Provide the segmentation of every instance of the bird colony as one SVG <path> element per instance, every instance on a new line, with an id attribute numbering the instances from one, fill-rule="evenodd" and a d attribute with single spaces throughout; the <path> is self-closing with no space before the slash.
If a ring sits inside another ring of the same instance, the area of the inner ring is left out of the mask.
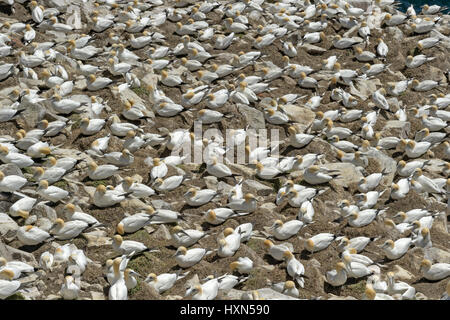
<path id="1" fill-rule="evenodd" d="M 103 300 L 148 299 L 390 299 L 448 299 L 450 268 L 448 222 L 450 182 L 449 106 L 450 20 L 444 9 L 435 5 L 399 12 L 393 0 L 232 0 L 228 1 L 156 0 L 0 0 L 0 299 L 54 300 L 59 299 Z M 186 145 L 201 152 L 200 160 L 180 151 Z M 228 160 L 225 154 L 237 154 L 240 147 L 245 161 Z M 270 144 L 254 145 L 266 135 Z M 216 135 L 202 134 L 215 128 Z"/>

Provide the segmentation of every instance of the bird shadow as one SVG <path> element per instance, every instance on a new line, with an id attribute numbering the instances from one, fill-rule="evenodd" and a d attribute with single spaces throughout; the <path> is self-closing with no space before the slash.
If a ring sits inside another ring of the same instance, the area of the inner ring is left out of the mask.
<path id="1" fill-rule="evenodd" d="M 310 257 L 311 253 L 305 249 L 303 249 L 300 253 L 300 259 L 304 260 L 308 260 L 312 257 L 311 256 Z"/>
<path id="2" fill-rule="evenodd" d="M 109 295 L 109 293 L 111 285 L 109 285 L 103 288 L 103 293 L 105 297 L 108 297 Z"/>
<path id="3" fill-rule="evenodd" d="M 33 245 L 24 245 L 18 248 L 19 250 L 27 252 L 32 252 L 36 251 L 46 243 L 39 243 L 41 244 Z"/>
<path id="4" fill-rule="evenodd" d="M 217 252 L 212 258 L 208 259 L 208 262 L 213 263 L 221 259 L 218 255 Z"/>
<path id="5" fill-rule="evenodd" d="M 0 12 L 8 15 L 12 15 L 13 13 L 12 9 L 13 7 L 9 5 L 0 5 Z"/>
<path id="6" fill-rule="evenodd" d="M 323 288 L 325 293 L 331 293 L 335 295 L 339 296 L 341 295 L 342 287 L 343 286 L 340 286 L 336 287 L 331 285 L 326 282 L 324 282 L 324 286 Z"/>
<path id="7" fill-rule="evenodd" d="M 340 223 L 345 220 L 344 219 L 341 215 L 340 217 L 339 217 L 332 221 L 332 222 L 336 223 Z"/>
<path id="8" fill-rule="evenodd" d="M 404 152 L 394 152 L 392 156 L 392 158 L 396 158 L 404 154 L 402 153 Z"/>
<path id="9" fill-rule="evenodd" d="M 205 230 L 205 232 L 208 231 L 211 227 L 211 225 L 209 223 L 205 222 L 204 221 L 201 225 L 201 226 L 204 232 Z"/>
<path id="10" fill-rule="evenodd" d="M 164 158 L 171 155 L 172 151 L 167 148 L 164 148 L 164 149 L 161 154 L 160 157 L 160 158 Z"/>
<path id="11" fill-rule="evenodd" d="M 277 265 L 282 263 L 284 261 L 279 261 L 275 259 L 270 255 L 269 254 L 265 254 L 263 257 L 263 259 L 267 262 L 272 265 Z"/>
<path id="12" fill-rule="evenodd" d="M 181 209 L 180 208 L 179 212 L 183 212 L 185 210 L 194 208 L 196 207 L 193 207 L 185 203 Z"/>
<path id="13" fill-rule="evenodd" d="M 412 285 L 417 284 L 423 284 L 427 283 L 431 284 L 436 283 L 442 280 L 441 278 L 441 280 L 437 280 L 433 281 L 434 280 L 429 280 L 423 277 L 421 277 L 421 278 L 412 283 Z"/>

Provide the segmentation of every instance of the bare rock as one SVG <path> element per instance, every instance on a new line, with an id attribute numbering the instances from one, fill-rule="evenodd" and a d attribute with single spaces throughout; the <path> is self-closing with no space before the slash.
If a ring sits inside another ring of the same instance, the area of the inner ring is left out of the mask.
<path id="1" fill-rule="evenodd" d="M 40 290 L 36 287 L 29 287 L 27 288 L 20 291 L 20 292 L 25 299 L 28 300 L 36 300 L 41 297 L 42 294 Z"/>
<path id="2" fill-rule="evenodd" d="M 19 177 L 24 177 L 22 173 L 22 172 L 18 166 L 12 163 L 10 163 L 6 164 L 0 165 L 0 171 L 2 171 L 3 172 L 5 176 L 14 175 L 21 176 Z"/>
<path id="3" fill-rule="evenodd" d="M 7 214 L 5 213 L 0 213 L 0 236 L 5 236 L 3 237 L 9 238 L 14 237 L 16 232 L 19 228 L 18 224 Z"/>
<path id="4" fill-rule="evenodd" d="M 425 249 L 425 255 L 424 255 L 427 259 L 431 260 L 435 263 L 445 263 L 450 264 L 450 253 L 446 250 L 441 249 L 437 247 L 433 246 L 433 247 Z"/>
<path id="5" fill-rule="evenodd" d="M 309 109 L 305 108 L 296 105 L 290 104 L 286 104 L 288 105 L 283 106 L 283 109 L 287 114 L 292 121 L 298 123 L 302 125 L 308 126 L 312 123 L 315 118 L 315 113 Z"/>
<path id="6" fill-rule="evenodd" d="M 122 208 L 129 210 L 132 212 L 141 210 L 147 207 L 148 205 L 139 199 L 135 198 L 131 199 L 127 199 L 121 202 L 120 204 Z"/>
<path id="7" fill-rule="evenodd" d="M 14 260 L 18 260 L 29 264 L 34 267 L 37 267 L 38 265 L 35 258 L 33 254 L 17 249 L 0 242 L 0 255 L 9 261 Z"/>
<path id="8" fill-rule="evenodd" d="M 358 300 L 358 299 L 352 296 L 344 296 L 346 297 L 341 296 L 337 296 L 333 294 L 330 294 L 330 298 L 327 300 Z"/>
<path id="9" fill-rule="evenodd" d="M 250 193 L 256 194 L 260 196 L 265 196 L 270 195 L 273 191 L 272 187 L 266 185 L 259 182 L 255 180 L 250 180 L 246 179 L 243 183 L 243 187 L 248 189 Z"/>
<path id="10" fill-rule="evenodd" d="M 27 108 L 20 114 L 19 118 L 24 121 L 25 124 L 30 128 L 35 128 L 38 122 L 44 118 L 46 111 L 46 110 L 42 105 L 38 104 L 32 104 L 34 105 L 27 106 Z"/>
<path id="11" fill-rule="evenodd" d="M 387 27 L 386 29 L 387 33 L 393 36 L 396 41 L 401 42 L 404 38 L 405 37 L 403 33 L 398 27 L 394 26 L 392 27 Z"/>
<path id="12" fill-rule="evenodd" d="M 106 299 L 105 295 L 101 292 L 90 291 L 92 292 L 91 293 L 92 300 L 106 300 Z"/>
<path id="13" fill-rule="evenodd" d="M 417 292 L 415 296 L 416 300 L 428 300 L 428 297 L 423 294 L 424 293 L 418 292 Z"/>
<path id="14" fill-rule="evenodd" d="M 350 163 L 328 163 L 322 166 L 330 170 L 339 170 L 340 176 L 332 180 L 334 184 L 341 186 L 346 187 L 351 184 L 359 182 L 363 176 L 356 166 Z"/>
<path id="15" fill-rule="evenodd" d="M 249 125 L 251 128 L 258 129 L 264 129 L 266 128 L 264 116 L 262 112 L 256 109 L 249 106 L 247 106 L 243 104 L 237 104 L 238 110 L 244 117 L 246 121 Z"/>
<path id="16" fill-rule="evenodd" d="M 386 122 L 385 126 L 381 132 L 382 136 L 396 136 L 400 138 L 408 138 L 411 129 L 411 125 L 410 122 L 406 122 L 397 120 L 390 120 Z"/>
<path id="17" fill-rule="evenodd" d="M 43 218 L 41 217 L 47 218 L 51 221 L 55 221 L 58 218 L 57 215 L 56 211 L 52 208 L 43 203 L 38 203 L 33 209 L 33 214 L 37 214 L 35 215 L 39 218 Z"/>
<path id="18" fill-rule="evenodd" d="M 310 265 L 314 267 L 319 268 L 321 267 L 321 263 L 317 260 L 313 258 L 314 259 L 312 259 L 309 261 Z"/>
<path id="19" fill-rule="evenodd" d="M 21 285 L 28 285 L 34 282 L 38 279 L 38 275 L 34 273 L 30 274 L 28 276 L 19 278 L 18 281 L 19 281 L 23 284 Z"/>
<path id="20" fill-rule="evenodd" d="M 414 275 L 410 273 L 410 272 L 398 265 L 395 265 L 393 271 L 394 274 L 397 279 L 402 280 L 410 280 L 414 278 Z"/>
<path id="21" fill-rule="evenodd" d="M 243 175 L 246 176 L 252 176 L 254 173 L 256 171 L 244 165 L 231 163 L 227 165 L 232 171 Z"/>
<path id="22" fill-rule="evenodd" d="M 394 159 L 390 157 L 383 152 L 375 149 L 372 149 L 367 152 L 367 156 L 373 158 L 379 165 L 381 170 L 383 170 L 387 173 L 385 176 L 383 181 L 382 181 L 386 186 L 390 186 L 393 181 L 394 177 L 396 173 L 397 163 Z"/>
<path id="23" fill-rule="evenodd" d="M 283 294 L 274 290 L 270 288 L 263 288 L 257 290 L 258 293 L 260 298 L 266 300 L 299 300 L 299 299 Z M 251 296 L 251 292 L 246 292 L 248 293 L 244 294 L 242 298 L 249 299 Z"/>
<path id="24" fill-rule="evenodd" d="M 158 209 L 164 209 L 171 210 L 171 208 L 172 208 L 170 204 L 162 200 L 156 199 L 158 200 L 152 200 L 151 203 L 153 207 L 153 208 Z"/>
<path id="25" fill-rule="evenodd" d="M 48 232 L 51 228 L 53 226 L 53 222 L 50 219 L 43 217 L 39 218 L 38 218 L 36 222 L 36 226 L 43 230 Z"/>
<path id="26" fill-rule="evenodd" d="M 171 239 L 171 235 L 169 231 L 165 225 L 161 224 L 161 226 L 160 224 L 157 231 L 155 231 L 153 235 L 158 239 L 165 240 L 169 240 Z"/>
<path id="27" fill-rule="evenodd" d="M 219 193 L 224 194 L 228 194 L 231 190 L 233 187 L 226 183 L 222 181 L 219 181 L 218 183 L 217 190 Z"/>

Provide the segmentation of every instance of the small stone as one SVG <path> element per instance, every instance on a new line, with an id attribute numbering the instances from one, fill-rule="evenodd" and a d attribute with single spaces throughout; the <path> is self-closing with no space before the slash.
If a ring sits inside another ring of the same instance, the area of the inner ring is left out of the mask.
<path id="1" fill-rule="evenodd" d="M 270 271 L 272 271 L 276 268 L 274 266 L 270 265 L 262 265 L 264 266 L 260 266 L 260 268 Z"/>
<path id="2" fill-rule="evenodd" d="M 169 231 L 165 225 L 161 224 L 162 225 L 159 225 L 158 229 L 153 235 L 158 239 L 165 240 L 169 240 L 171 239 L 171 235 Z"/>
<path id="3" fill-rule="evenodd" d="M 40 290 L 36 287 L 29 287 L 27 288 L 19 291 L 24 296 L 26 300 L 36 300 L 42 295 L 41 290 Z"/>
<path id="4" fill-rule="evenodd" d="M 46 276 L 46 272 L 43 270 L 39 270 L 35 272 L 38 276 L 39 277 L 41 278 L 42 277 Z"/>
<path id="5" fill-rule="evenodd" d="M 317 260 L 313 258 L 313 260 L 312 258 L 309 262 L 311 266 L 319 268 L 321 267 L 321 263 Z"/>
<path id="6" fill-rule="evenodd" d="M 82 90 L 86 89 L 87 85 L 87 81 L 86 79 L 83 79 L 75 81 L 74 85 L 74 89 Z"/>
<path id="7" fill-rule="evenodd" d="M 50 294 L 50 296 L 49 294 L 45 300 L 58 300 L 62 299 L 62 297 L 58 295 L 52 294 Z"/>
<path id="8" fill-rule="evenodd" d="M 106 300 L 106 299 L 103 293 L 101 292 L 99 292 L 91 291 L 91 294 L 92 300 Z"/>
<path id="9" fill-rule="evenodd" d="M 423 294 L 424 293 L 418 292 L 417 292 L 415 296 L 416 300 L 428 300 L 428 297 Z"/>
<path id="10" fill-rule="evenodd" d="M 165 297 L 167 301 L 168 300 L 182 300 L 183 298 L 182 296 L 176 295 L 169 295 Z"/>
<path id="11" fill-rule="evenodd" d="M 81 281 L 80 284 L 80 288 L 83 290 L 87 290 L 89 288 L 90 284 L 84 281 Z"/>
<path id="12" fill-rule="evenodd" d="M 35 224 L 38 218 L 36 215 L 32 215 L 28 217 L 25 222 L 25 225 L 31 225 Z"/>
<path id="13" fill-rule="evenodd" d="M 233 288 L 225 293 L 226 297 L 232 300 L 242 300 L 240 299 L 244 296 L 243 295 L 247 296 L 247 294 L 250 299 L 251 297 L 251 293 L 249 296 L 246 291 L 238 290 Z"/>

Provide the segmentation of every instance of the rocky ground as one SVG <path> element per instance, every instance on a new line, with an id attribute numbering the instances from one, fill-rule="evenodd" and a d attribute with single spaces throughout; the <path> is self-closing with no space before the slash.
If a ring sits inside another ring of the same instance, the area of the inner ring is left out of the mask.
<path id="1" fill-rule="evenodd" d="M 219 178 L 209 176 L 202 164 L 185 164 L 169 169 L 168 176 L 182 173 L 193 177 L 172 192 L 158 194 L 147 199 L 128 199 L 111 208 L 99 209 L 90 200 L 98 184 L 115 185 L 128 175 L 145 184 L 150 184 L 150 168 L 143 161 L 148 157 L 164 157 L 170 154 L 164 145 L 142 149 L 134 153 L 135 162 L 107 180 L 90 181 L 84 168 L 91 157 L 85 152 L 94 140 L 109 133 L 108 125 L 93 136 L 81 136 L 79 126 L 83 113 L 73 113 L 67 117 L 72 122 L 60 135 L 42 140 L 58 148 L 51 154 L 56 157 L 69 156 L 81 160 L 76 169 L 55 185 L 70 192 L 74 202 L 85 212 L 92 215 L 105 226 L 68 241 L 55 241 L 34 247 L 24 246 L 15 237 L 16 229 L 25 224 L 33 224 L 47 230 L 57 217 L 65 218 L 62 212 L 63 204 L 36 205 L 28 221 L 9 219 L 0 215 L 0 257 L 25 261 L 37 267 L 40 256 L 45 251 L 53 252 L 57 244 L 73 243 L 92 260 L 82 277 L 80 299 L 107 299 L 109 286 L 103 275 L 104 261 L 117 256 L 111 245 L 116 225 L 125 217 L 150 204 L 156 209 L 165 208 L 183 213 L 186 219 L 178 223 L 184 228 L 195 228 L 207 231 L 212 235 L 200 240 L 196 247 L 217 248 L 217 238 L 226 227 L 234 228 L 243 223 L 253 222 L 255 234 L 251 240 L 243 244 L 233 257 L 220 258 L 214 253 L 189 269 L 188 280 L 195 276 L 202 279 L 211 274 L 221 275 L 230 272 L 229 264 L 239 257 L 250 257 L 256 266 L 247 280 L 219 298 L 224 299 L 239 298 L 242 292 L 264 288 L 273 283 L 289 280 L 285 262 L 279 263 L 267 255 L 263 242 L 270 234 L 268 229 L 276 219 L 294 220 L 299 210 L 286 204 L 275 205 L 276 192 L 287 178 L 306 185 L 299 170 L 270 181 L 258 179 L 253 165 L 230 164 L 231 171 L 244 178 L 244 192 L 254 193 L 259 199 L 259 208 L 250 215 L 228 220 L 220 226 L 211 226 L 202 219 L 204 211 L 226 205 L 229 191 L 236 181 L 233 177 Z M 433 247 L 429 249 L 411 248 L 401 259 L 388 261 L 378 246 L 388 239 L 396 240 L 402 236 L 384 225 L 381 219 L 361 228 L 351 228 L 338 212 L 337 201 L 351 198 L 357 191 L 356 184 L 362 176 L 353 164 L 341 163 L 327 140 L 319 137 L 303 148 L 295 149 L 282 142 L 279 147 L 283 156 L 303 155 L 309 153 L 324 154 L 323 165 L 328 168 L 339 168 L 343 177 L 330 182 L 326 192 L 314 198 L 315 222 L 303 228 L 296 237 L 287 240 L 297 253 L 296 257 L 305 267 L 305 287 L 299 290 L 301 298 L 342 299 L 363 298 L 367 278 L 349 280 L 342 287 L 331 287 L 322 278 L 340 259 L 334 242 L 325 250 L 312 254 L 306 251 L 302 240 L 322 232 L 329 232 L 337 235 L 379 237 L 376 241 L 370 243 L 363 253 L 383 266 L 381 275 L 391 271 L 401 280 L 415 287 L 418 299 L 440 299 L 449 279 L 433 282 L 423 279 L 418 269 L 425 255 L 437 262 L 450 263 L 450 237 L 447 230 L 446 200 L 410 191 L 405 199 L 392 200 L 386 191 L 374 208 L 387 208 L 386 217 L 392 217 L 400 211 L 421 208 L 443 213 L 435 219 L 431 232 Z M 447 73 L 450 67 L 449 41 L 429 49 L 424 54 L 437 58 L 415 69 L 405 69 L 406 56 L 415 53 L 418 41 L 431 35 L 415 34 L 407 23 L 396 27 L 373 28 L 370 42 L 364 49 L 375 53 L 376 39 L 382 37 L 390 49 L 385 62 L 390 69 L 370 80 L 355 81 L 354 95 L 361 101 L 356 107 L 366 112 L 374 110 L 370 95 L 388 82 L 412 78 L 442 81 L 444 85 L 425 93 L 410 90 L 397 97 L 388 97 L 395 112 L 399 108 L 411 109 L 415 104 L 425 105 L 429 94 L 448 94 Z M 142 254 L 132 259 L 128 266 L 140 274 L 173 272 L 177 270 L 170 230 L 175 224 L 148 226 L 123 238 L 139 241 L 150 247 L 156 247 L 160 252 Z M 325 31 L 328 39 L 315 45 L 298 46 L 298 55 L 289 62 L 310 66 L 319 71 L 323 59 L 336 55 L 343 68 L 356 69 L 365 65 L 355 59 L 353 49 L 339 50 L 332 47 L 331 35 L 356 35 L 357 29 L 350 32 L 332 21 Z M 153 104 L 145 85 L 157 83 L 159 75 L 137 67 L 133 72 L 141 79 L 141 87 L 118 92 L 111 86 L 94 93 L 110 107 L 101 114 L 103 118 L 122 112 L 124 102 L 130 98 L 149 106 Z M 263 108 L 257 104 L 251 107 L 228 102 L 219 111 L 234 115 L 210 126 L 221 130 L 246 127 L 280 129 L 280 142 L 287 137 L 287 126 L 271 125 L 264 120 Z M 15 298 L 30 299 L 58 299 L 67 266 L 63 264 L 50 270 L 41 270 L 19 280 L 33 285 Z M 172 118 L 156 117 L 151 110 L 151 119 L 129 121 L 140 126 L 145 133 L 167 133 L 179 128 L 192 129 L 198 111 L 206 105 L 202 103 Z M 375 190 L 383 191 L 400 178 L 395 173 L 397 162 L 408 157 L 400 150 L 374 151 L 365 170 L 366 175 L 386 170 L 390 172 Z M 42 118 L 52 120 L 60 117 L 50 112 L 48 102 L 26 109 L 16 120 L 0 124 L 0 136 L 13 136 L 19 129 L 32 130 Z M 394 135 L 414 139 L 415 133 L 423 127 L 420 120 L 409 114 L 406 122 L 398 121 L 393 113 L 381 112 L 374 129 L 384 137 Z M 253 51 L 254 33 L 242 34 L 226 51 L 214 49 L 212 40 L 201 43 L 215 58 L 214 63 L 229 63 L 230 54 Z M 0 103 L 6 106 L 8 93 L 15 89 L 39 88 L 47 98 L 51 93 L 42 80 L 26 79 L 20 72 L 0 82 Z M 160 296 L 140 279 L 138 286 L 129 292 L 129 299 L 182 299 L 186 290 L 186 280 L 178 281 L 174 287 Z M 296 85 L 296 80 L 284 75 L 269 84 L 277 89 L 257 95 L 260 99 L 294 93 L 311 97 L 313 93 Z M 221 195 L 214 201 L 197 208 L 186 206 L 182 195 L 192 186 L 217 190 Z M 183 75 L 186 83 L 180 87 L 171 88 L 158 84 L 158 88 L 178 104 L 185 89 L 199 85 L 197 79 L 181 66 L 172 68 L 171 72 Z M 445 163 L 443 145 L 432 148 L 433 153 L 422 156 L 419 160 L 431 160 L 425 174 L 432 178 L 447 178 L 439 165 Z M 317 115 L 303 105 L 306 99 L 301 99 L 291 106 L 290 119 L 301 128 L 307 128 Z M 317 93 L 324 97 L 316 112 L 338 109 L 342 105 L 330 99 L 329 78 L 318 75 L 319 87 Z M 66 35 L 55 31 L 37 31 L 36 42 L 56 41 L 55 51 L 65 52 Z M 14 3 L 15 15 L 0 10 L 0 22 L 31 21 L 30 11 L 22 4 Z M 85 3 L 73 1 L 73 5 L 80 8 L 82 28 L 67 37 L 89 32 L 93 21 L 86 13 L 92 10 L 92 0 Z M 264 60 L 283 68 L 280 40 L 261 49 Z M 74 74 L 74 88 L 70 98 L 87 102 L 92 93 L 86 91 L 85 77 Z M 172 47 L 180 42 L 180 35 L 174 34 L 175 24 L 169 22 L 156 28 L 166 36 L 165 45 Z M 263 65 L 256 64 L 235 72 L 215 83 L 218 88 L 242 73 L 249 75 L 258 74 Z M 31 171 L 26 168 L 21 170 L 10 164 L 3 164 L 0 169 L 32 180 Z M 0 196 L 0 212 L 8 212 L 9 207 L 19 198 L 3 192 Z M 122 151 L 122 141 L 113 134 L 106 152 Z M 95 34 L 95 47 L 107 47 L 107 31 Z M 442 16 L 440 31 L 445 37 L 450 37 L 449 16 Z M 355 121 L 338 125 L 360 133 L 362 121 Z M 213 11 L 206 15 L 210 24 L 220 24 L 221 14 Z M 21 34 L 13 34 L 14 49 L 22 50 Z M 88 63 L 100 66 L 105 64 L 106 58 L 100 55 Z M 361 146 L 361 138 L 355 134 L 347 140 Z M 16 63 L 16 57 L 8 56 L 0 60 L 5 63 Z M 133 50 L 144 62 L 146 49 Z M 124 79 L 106 72 L 102 75 L 120 82 Z M 262 22 L 249 18 L 252 31 Z M 97 8 L 102 15 L 108 11 L 105 5 Z M 68 61 L 62 61 L 67 70 L 74 70 Z M 65 13 L 59 18 L 66 21 L 71 14 Z"/>

